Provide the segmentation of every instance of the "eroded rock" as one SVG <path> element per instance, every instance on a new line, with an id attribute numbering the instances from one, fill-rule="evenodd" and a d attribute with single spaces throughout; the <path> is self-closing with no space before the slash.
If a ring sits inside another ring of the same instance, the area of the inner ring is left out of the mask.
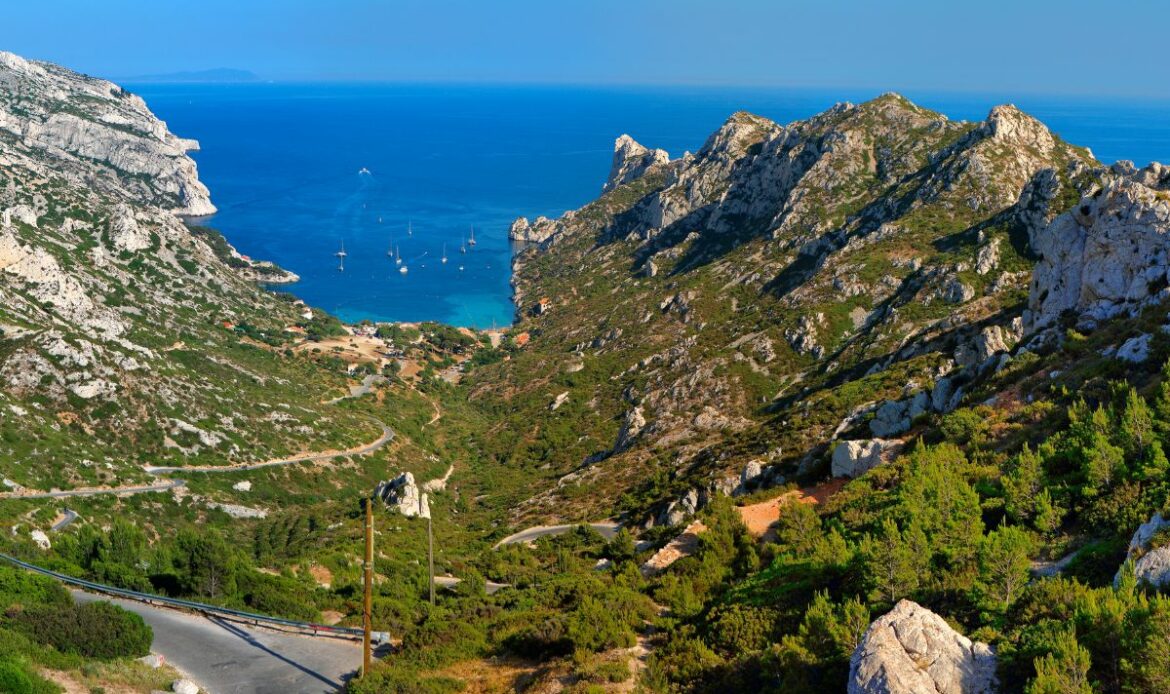
<path id="1" fill-rule="evenodd" d="M 992 694 L 998 690 L 995 652 L 986 644 L 972 641 L 955 631 L 937 614 L 909 600 L 900 600 L 892 610 L 872 623 L 852 655 L 848 688 L 849 694 Z"/>

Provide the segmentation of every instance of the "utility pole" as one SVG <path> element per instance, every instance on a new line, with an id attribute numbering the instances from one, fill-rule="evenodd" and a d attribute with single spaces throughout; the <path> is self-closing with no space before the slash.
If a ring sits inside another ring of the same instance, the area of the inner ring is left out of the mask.
<path id="1" fill-rule="evenodd" d="M 431 514 L 427 513 L 428 537 L 428 556 L 429 578 L 429 589 L 430 605 L 435 606 L 435 579 L 432 522 Z"/>
<path id="2" fill-rule="evenodd" d="M 364 580 L 363 623 L 363 660 L 361 672 L 363 678 L 369 671 L 371 664 L 372 601 L 373 555 L 373 506 L 371 498 L 365 498 L 365 547 Z"/>

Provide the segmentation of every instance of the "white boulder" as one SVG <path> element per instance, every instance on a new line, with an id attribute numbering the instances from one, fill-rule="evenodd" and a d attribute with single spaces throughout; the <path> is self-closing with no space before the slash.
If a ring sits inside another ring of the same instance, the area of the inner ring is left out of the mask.
<path id="1" fill-rule="evenodd" d="M 972 641 L 955 631 L 937 614 L 911 601 L 901 599 L 892 610 L 872 623 L 854 652 L 850 661 L 849 694 L 991 694 L 998 689 L 995 652 L 986 644 Z"/>

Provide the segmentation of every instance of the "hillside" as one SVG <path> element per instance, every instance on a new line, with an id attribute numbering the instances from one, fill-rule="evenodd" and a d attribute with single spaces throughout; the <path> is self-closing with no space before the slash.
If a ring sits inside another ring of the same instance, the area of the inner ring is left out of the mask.
<path id="1" fill-rule="evenodd" d="M 736 113 L 696 152 L 676 159 L 621 136 L 599 199 L 558 219 L 516 220 L 513 237 L 531 243 L 513 260 L 517 323 L 500 335 L 429 323 L 350 326 L 258 284 L 294 279 L 276 266 L 243 258 L 200 216 L 214 209 L 182 141 L 133 96 L 113 84 L 0 52 L 0 518 L 9 528 L 2 550 L 63 572 L 131 588 L 295 618 L 357 624 L 361 610 L 362 500 L 376 500 L 374 627 L 391 632 L 396 647 L 351 692 L 623 691 L 1078 692 L 1166 691 L 1170 632 L 1170 460 L 1170 168 L 1102 164 L 1011 105 L 993 108 L 984 122 L 955 122 L 890 93 L 786 125 Z M 59 626 L 80 610 L 50 584 L 0 569 L 0 626 L 19 646 L 0 650 L 0 677 L 66 676 L 148 692 L 163 675 L 128 664 L 150 637 L 139 628 L 109 666 L 93 667 L 100 638 L 61 656 Z M 440 594 L 429 603 L 425 508 L 433 523 Z M 128 619 L 117 612 L 93 617 L 99 625 Z"/>
<path id="2" fill-rule="evenodd" d="M 517 330 L 532 333 L 530 345 L 513 360 L 478 375 L 470 397 L 506 414 L 513 451 L 526 448 L 558 489 L 523 509 L 534 517 L 568 509 L 608 514 L 621 491 L 635 487 L 640 503 L 734 489 L 749 462 L 773 483 L 827 471 L 827 447 L 835 438 L 900 437 L 923 410 L 947 411 L 958 402 L 963 385 L 994 355 L 1012 348 L 1020 337 L 1033 256 L 1028 237 L 1106 175 L 1088 151 L 1065 143 L 1034 119 L 1011 106 L 995 107 L 983 123 L 954 122 L 890 93 L 861 105 L 841 104 L 816 117 L 784 126 L 744 113 L 734 114 L 695 154 L 622 173 L 624 163 L 647 155 L 619 143 L 613 170 L 625 180 L 596 201 L 555 221 L 539 220 L 521 235 L 542 241 L 516 257 Z M 560 392 L 568 392 L 567 403 L 551 412 L 547 406 Z M 556 495 L 575 498 L 567 508 Z"/>

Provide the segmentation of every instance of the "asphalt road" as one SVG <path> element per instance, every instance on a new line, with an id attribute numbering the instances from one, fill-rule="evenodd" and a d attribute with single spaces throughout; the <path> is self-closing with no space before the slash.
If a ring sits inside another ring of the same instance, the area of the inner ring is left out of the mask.
<path id="1" fill-rule="evenodd" d="M 0 499 L 19 500 L 50 498 L 60 498 L 94 496 L 115 494 L 133 494 L 166 491 L 176 487 L 185 486 L 185 480 L 175 479 L 151 485 L 98 489 L 84 489 L 48 492 L 24 493 L 10 493 L 0 494 Z"/>
<path id="2" fill-rule="evenodd" d="M 506 537 L 496 544 L 496 548 L 505 545 L 535 541 L 539 537 L 562 534 L 570 531 L 583 524 L 570 524 L 547 526 L 535 526 Z M 599 522 L 587 524 L 607 539 L 613 539 L 621 525 L 612 521 Z"/>
<path id="3" fill-rule="evenodd" d="M 208 618 L 180 611 L 152 607 L 138 602 L 95 595 L 75 590 L 73 594 L 78 602 L 108 600 L 141 616 L 154 630 L 153 652 L 163 655 L 166 660 L 197 682 L 209 694 L 330 694 L 339 690 L 360 664 L 361 655 L 360 643 L 332 638 L 302 636 L 246 626 L 215 617 Z"/>

